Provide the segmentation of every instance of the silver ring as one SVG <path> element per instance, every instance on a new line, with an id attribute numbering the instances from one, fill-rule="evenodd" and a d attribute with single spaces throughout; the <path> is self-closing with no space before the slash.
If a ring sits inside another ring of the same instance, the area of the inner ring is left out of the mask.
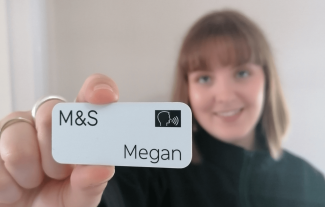
<path id="1" fill-rule="evenodd" d="M 65 98 L 64 100 L 64 98 L 60 96 L 51 95 L 46 97 L 45 97 L 38 100 L 34 105 L 31 112 L 33 118 L 35 119 L 36 115 L 36 113 L 39 107 L 44 103 L 50 100 L 54 100 L 55 99 L 60 100 L 64 102 L 67 102 Z"/>
<path id="2" fill-rule="evenodd" d="M 8 127 L 13 124 L 16 123 L 21 122 L 25 122 L 31 124 L 33 126 L 34 126 L 33 122 L 25 118 L 21 117 L 17 117 L 10 119 L 3 124 L 0 129 L 0 138 L 2 133 L 7 127 Z"/>

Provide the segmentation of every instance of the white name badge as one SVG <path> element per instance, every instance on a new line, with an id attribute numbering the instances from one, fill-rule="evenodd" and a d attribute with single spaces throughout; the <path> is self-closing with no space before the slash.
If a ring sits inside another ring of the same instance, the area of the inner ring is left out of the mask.
<path id="1" fill-rule="evenodd" d="M 52 111 L 52 153 L 53 157 L 58 163 L 67 164 L 104 165 L 127 166 L 150 167 L 177 168 L 184 168 L 191 162 L 192 156 L 192 113 L 190 108 L 186 104 L 177 102 L 148 102 L 144 103 L 118 102 L 105 105 L 97 105 L 86 103 L 60 103 L 55 106 Z"/>

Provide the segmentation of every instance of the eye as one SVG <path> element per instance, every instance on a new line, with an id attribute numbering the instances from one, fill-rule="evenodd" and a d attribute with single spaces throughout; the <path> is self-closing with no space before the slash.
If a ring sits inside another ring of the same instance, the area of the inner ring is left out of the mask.
<path id="1" fill-rule="evenodd" d="M 198 82 L 203 84 L 207 83 L 211 81 L 211 78 L 209 76 L 205 75 L 204 76 L 200 76 L 198 79 Z"/>
<path id="2" fill-rule="evenodd" d="M 236 73 L 236 77 L 243 78 L 247 77 L 251 74 L 247 71 L 245 70 L 241 70 Z"/>

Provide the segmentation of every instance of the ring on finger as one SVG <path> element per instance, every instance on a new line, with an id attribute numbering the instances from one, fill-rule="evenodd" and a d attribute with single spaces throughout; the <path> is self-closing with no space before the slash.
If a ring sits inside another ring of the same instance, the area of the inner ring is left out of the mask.
<path id="1" fill-rule="evenodd" d="M 50 100 L 60 100 L 64 102 L 67 102 L 66 99 L 60 96 L 52 95 L 48 96 L 47 96 L 38 100 L 34 105 L 31 112 L 33 118 L 35 119 L 36 117 L 36 113 L 39 107 L 44 103 Z"/>
<path id="2" fill-rule="evenodd" d="M 17 117 L 10 119 L 3 124 L 0 129 L 0 137 L 1 139 L 1 135 L 4 130 L 11 125 L 15 123 L 21 122 L 25 122 L 31 124 L 32 126 L 34 125 L 33 122 L 25 118 L 21 117 Z"/>

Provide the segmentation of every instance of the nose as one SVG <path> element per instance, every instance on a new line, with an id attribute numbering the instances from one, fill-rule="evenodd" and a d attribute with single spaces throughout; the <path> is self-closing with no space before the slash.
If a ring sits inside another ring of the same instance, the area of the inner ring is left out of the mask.
<path id="1" fill-rule="evenodd" d="M 226 74 L 220 74 L 216 79 L 216 80 L 214 83 L 213 90 L 213 94 L 214 100 L 216 103 L 229 104 L 233 102 L 235 100 L 236 96 L 236 90 L 235 85 L 232 79 Z"/>

